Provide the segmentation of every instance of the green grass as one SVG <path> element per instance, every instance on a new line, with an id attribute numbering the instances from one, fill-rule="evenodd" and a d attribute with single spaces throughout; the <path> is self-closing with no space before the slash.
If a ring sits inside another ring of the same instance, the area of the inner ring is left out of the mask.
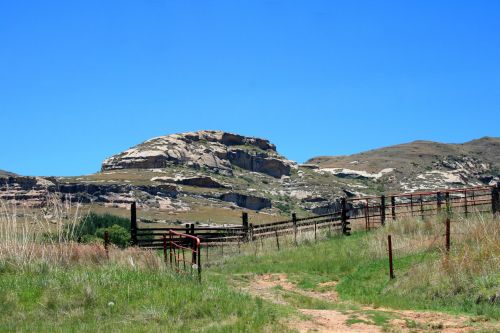
<path id="1" fill-rule="evenodd" d="M 200 331 L 205 332 L 233 332 L 286 331 L 277 321 L 288 313 L 286 308 L 276 306 L 230 289 L 222 278 L 212 275 L 206 276 L 203 285 L 191 277 L 181 278 L 165 272 L 138 271 L 113 265 L 93 267 L 72 267 L 68 269 L 56 269 L 35 265 L 31 270 L 21 273 L 13 271 L 2 271 L 0 275 L 0 331 L 37 332 L 105 331 L 148 332 Z"/>
<path id="2" fill-rule="evenodd" d="M 107 331 L 142 332 L 196 331 L 207 332 L 276 332 L 289 331 L 284 322 L 288 317 L 297 315 L 295 308 L 329 309 L 358 315 L 349 317 L 348 324 L 368 322 L 385 328 L 395 314 L 378 308 L 435 310 L 474 316 L 470 320 L 485 320 L 500 319 L 500 303 L 488 302 L 488 296 L 500 290 L 500 269 L 493 264 L 498 260 L 498 234 L 491 226 L 497 226 L 498 221 L 484 221 L 484 228 L 478 230 L 475 223 L 454 225 L 456 232 L 452 250 L 446 262 L 440 246 L 426 247 L 424 242 L 409 242 L 440 233 L 440 229 L 422 221 L 399 222 L 369 233 L 357 232 L 350 237 L 334 236 L 316 243 L 308 241 L 297 247 L 282 242 L 281 252 L 274 251 L 274 240 L 269 241 L 272 246 L 257 255 L 251 254 L 260 243 L 248 244 L 250 254 L 230 258 L 217 265 L 203 270 L 203 284 L 199 284 L 196 279 L 174 275 L 165 270 L 161 261 L 154 253 L 137 262 L 135 269 L 127 261 L 127 256 L 139 256 L 134 248 L 112 251 L 110 262 L 105 260 L 91 261 L 95 258 L 81 248 L 75 250 L 82 260 L 71 259 L 58 261 L 56 257 L 41 264 L 34 261 L 30 264 L 15 266 L 5 257 L 0 264 L 0 331 L 41 332 Z M 307 296 L 297 291 L 276 287 L 274 291 L 289 305 L 277 305 L 251 296 L 237 288 L 252 281 L 257 274 L 285 273 L 290 281 L 302 289 L 320 291 L 335 289 L 343 301 L 338 303 Z M 394 263 L 396 279 L 389 281 L 387 256 L 384 242 L 387 232 L 392 234 L 396 251 Z M 363 309 L 360 304 L 372 305 L 374 310 Z M 320 284 L 338 280 L 337 286 Z M 98 251 L 87 245 L 87 251 Z M 407 322 L 412 327 L 417 323 Z"/>
<path id="3" fill-rule="evenodd" d="M 297 284 L 298 288 L 320 290 L 319 283 L 330 281 L 339 281 L 336 288 L 342 300 L 377 306 L 391 307 L 398 309 L 414 309 L 443 311 L 451 313 L 481 316 L 491 319 L 500 319 L 500 303 L 490 303 L 486 295 L 493 295 L 500 290 L 500 276 L 498 267 L 492 267 L 489 261 L 496 256 L 482 248 L 484 256 L 476 260 L 484 260 L 484 266 L 479 263 L 474 264 L 487 267 L 483 271 L 463 273 L 460 265 L 464 265 L 463 271 L 467 270 L 461 251 L 461 244 L 455 244 L 450 259 L 456 267 L 448 271 L 443 266 L 443 254 L 439 247 L 428 249 L 396 253 L 394 261 L 396 279 L 392 280 L 388 278 L 388 262 L 387 255 L 373 253 L 369 248 L 383 230 L 370 233 L 358 232 L 349 237 L 336 236 L 328 240 L 261 256 L 246 256 L 234 259 L 218 270 L 230 274 L 242 274 L 250 272 L 258 274 L 273 273 L 286 273 L 291 281 Z M 470 246 L 469 242 L 464 242 L 465 246 Z"/>

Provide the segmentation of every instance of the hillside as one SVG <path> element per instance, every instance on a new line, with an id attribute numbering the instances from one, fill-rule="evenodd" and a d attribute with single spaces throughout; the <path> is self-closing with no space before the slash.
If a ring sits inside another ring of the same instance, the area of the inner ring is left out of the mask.
<path id="1" fill-rule="evenodd" d="M 3 177 L 16 176 L 16 174 L 8 171 L 2 170 L 0 168 L 0 177 Z"/>
<path id="2" fill-rule="evenodd" d="M 362 177 L 367 174 L 377 175 L 383 170 L 380 180 L 388 190 L 405 191 L 413 191 L 422 189 L 445 188 L 449 186 L 482 185 L 497 182 L 500 174 L 500 138 L 486 137 L 461 144 L 447 144 L 429 141 L 419 141 L 376 149 L 348 156 L 321 156 L 310 159 L 307 163 L 316 165 L 323 170 L 327 170 L 341 177 Z"/>

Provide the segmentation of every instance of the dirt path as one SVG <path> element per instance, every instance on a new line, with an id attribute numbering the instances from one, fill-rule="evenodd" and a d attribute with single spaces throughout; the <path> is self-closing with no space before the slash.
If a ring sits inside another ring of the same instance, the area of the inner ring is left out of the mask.
<path id="1" fill-rule="evenodd" d="M 335 289 L 336 281 L 325 283 L 319 285 L 321 291 L 308 291 L 298 288 L 294 283 L 290 282 L 285 274 L 266 274 L 257 276 L 251 280 L 249 285 L 241 288 L 254 295 L 275 303 L 290 305 L 298 309 L 302 316 L 288 322 L 289 327 L 302 332 L 357 332 L 361 333 L 390 332 L 442 332 L 446 333 L 471 332 L 478 330 L 484 330 L 494 332 L 500 329 L 499 323 L 483 322 L 473 322 L 472 318 L 464 316 L 455 316 L 437 312 L 397 310 L 367 307 L 365 306 L 359 307 L 340 301 Z"/>

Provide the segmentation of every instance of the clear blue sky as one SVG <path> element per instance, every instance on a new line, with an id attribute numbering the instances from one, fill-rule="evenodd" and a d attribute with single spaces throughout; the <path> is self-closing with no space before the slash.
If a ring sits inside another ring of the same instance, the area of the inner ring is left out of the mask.
<path id="1" fill-rule="evenodd" d="M 313 156 L 347 154 L 378 147 L 420 139 L 448 142 L 461 142 L 486 135 L 499 137 L 500 92 L 500 1 L 296 1 L 290 0 L 166 1 L 154 0 L 132 1 L 62 1 L 1 1 L 0 6 L 0 137 L 2 144 L 0 168 L 28 175 L 77 175 L 98 171 L 103 159 L 154 136 L 201 129 L 219 129 L 268 138 L 289 158 L 302 162 Z"/>

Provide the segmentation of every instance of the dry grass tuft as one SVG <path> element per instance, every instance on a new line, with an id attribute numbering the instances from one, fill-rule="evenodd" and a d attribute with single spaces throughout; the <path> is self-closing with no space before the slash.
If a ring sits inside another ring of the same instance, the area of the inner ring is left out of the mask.
<path id="1" fill-rule="evenodd" d="M 109 258 L 102 243 L 82 244 L 73 241 L 73 233 L 81 215 L 79 205 L 75 205 L 68 201 L 62 202 L 56 198 L 52 198 L 47 206 L 40 210 L 29 212 L 13 204 L 0 202 L 0 267 L 23 271 L 34 265 L 44 264 L 50 267 L 64 267 L 72 265 L 97 265 L 113 263 L 135 269 L 160 270 L 165 266 L 159 256 L 153 251 L 131 248 L 123 250 L 110 245 Z"/>

